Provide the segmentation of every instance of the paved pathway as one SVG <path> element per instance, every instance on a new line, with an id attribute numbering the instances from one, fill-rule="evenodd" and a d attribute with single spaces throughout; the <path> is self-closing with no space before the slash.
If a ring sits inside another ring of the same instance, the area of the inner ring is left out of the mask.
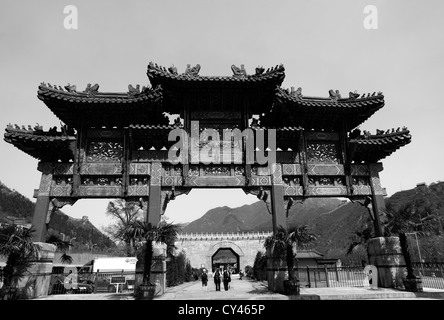
<path id="1" fill-rule="evenodd" d="M 209 279 L 207 292 L 202 290 L 202 286 L 200 281 L 189 282 L 173 287 L 168 287 L 164 295 L 155 297 L 154 300 L 265 300 L 364 300 L 368 299 L 377 300 L 444 300 L 444 290 L 429 289 L 425 288 L 423 293 L 415 293 L 402 290 L 382 288 L 374 289 L 358 287 L 316 288 L 300 288 L 300 296 L 289 296 L 268 291 L 267 282 L 256 281 L 246 278 L 241 280 L 233 276 L 229 291 L 225 291 L 222 284 L 221 291 L 216 291 L 214 283 L 212 278 Z M 134 300 L 132 293 L 124 293 L 120 294 L 112 293 L 103 293 L 99 294 L 75 294 L 55 295 L 34 299 L 37 300 Z"/>
<path id="2" fill-rule="evenodd" d="M 282 294 L 270 292 L 268 289 L 266 282 L 255 281 L 245 278 L 241 279 L 233 277 L 230 286 L 229 290 L 225 291 L 221 283 L 221 291 L 216 291 L 213 279 L 211 277 L 208 282 L 207 291 L 203 291 L 201 281 L 189 282 L 176 287 L 167 288 L 166 293 L 161 296 L 155 297 L 155 300 L 288 300 L 288 297 Z"/>
<path id="3" fill-rule="evenodd" d="M 202 285 L 200 281 L 187 282 L 177 286 L 166 288 L 165 295 L 157 296 L 153 300 L 256 300 L 288 300 L 288 297 L 282 294 L 274 293 L 268 290 L 266 282 L 255 281 L 244 278 L 241 280 L 233 276 L 228 292 L 223 289 L 223 284 L 221 284 L 221 291 L 216 291 L 214 283 L 212 278 L 209 279 L 207 292 L 202 290 Z M 101 293 L 99 294 L 75 294 L 53 295 L 35 299 L 36 300 L 134 300 L 133 294 L 127 293 L 118 294 L 114 293 Z"/>

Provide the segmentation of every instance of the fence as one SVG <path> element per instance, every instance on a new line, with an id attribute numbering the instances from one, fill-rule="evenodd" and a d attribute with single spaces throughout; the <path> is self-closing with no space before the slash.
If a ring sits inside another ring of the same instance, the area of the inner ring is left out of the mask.
<path id="1" fill-rule="evenodd" d="M 422 284 L 424 288 L 444 289 L 444 262 L 417 262 L 412 264 L 415 276 L 420 276 L 422 279 Z"/>
<path id="2" fill-rule="evenodd" d="M 317 288 L 322 287 L 362 287 L 368 284 L 368 277 L 365 275 L 363 267 L 353 267 L 349 266 L 341 267 L 308 267 L 297 269 L 297 272 L 301 287 L 313 287 Z"/>
<path id="3" fill-rule="evenodd" d="M 368 285 L 368 278 L 364 271 L 364 267 L 352 267 L 348 266 L 338 267 L 311 267 L 307 266 L 306 268 L 299 268 L 297 271 L 301 286 L 318 288 L 321 287 L 362 287 Z M 422 263 L 413 263 L 414 274 L 422 278 L 422 284 L 424 288 L 439 289 L 444 290 L 444 262 L 424 262 Z"/>

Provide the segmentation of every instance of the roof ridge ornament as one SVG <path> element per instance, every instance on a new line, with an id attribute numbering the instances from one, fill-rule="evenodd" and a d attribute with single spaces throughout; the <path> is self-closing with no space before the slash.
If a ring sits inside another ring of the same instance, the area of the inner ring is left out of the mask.
<path id="1" fill-rule="evenodd" d="M 154 91 L 153 90 L 149 85 L 145 86 L 142 86 L 141 93 L 149 93 L 150 91 Z"/>
<path id="2" fill-rule="evenodd" d="M 139 94 L 140 94 L 140 86 L 138 83 L 134 88 L 130 83 L 128 86 L 128 93 L 127 91 L 128 96 L 133 96 Z"/>
<path id="3" fill-rule="evenodd" d="M 341 96 L 339 90 L 335 90 L 335 91 L 332 89 L 329 90 L 329 95 L 331 100 L 336 101 L 339 99 L 341 99 Z"/>
<path id="4" fill-rule="evenodd" d="M 97 83 L 92 86 L 90 85 L 92 84 L 88 83 L 86 88 L 83 92 L 88 94 L 88 96 L 90 96 L 94 95 L 98 93 L 99 85 Z"/>
<path id="5" fill-rule="evenodd" d="M 187 64 L 187 67 L 184 73 L 184 75 L 196 77 L 199 76 L 199 72 L 201 67 L 200 64 L 198 64 L 192 68 L 190 64 Z"/>
<path id="6" fill-rule="evenodd" d="M 178 75 L 178 73 L 177 68 L 173 65 L 171 65 L 168 69 L 169 72 L 174 75 Z"/>
<path id="7" fill-rule="evenodd" d="M 65 88 L 67 92 L 73 93 L 77 93 L 76 90 L 76 85 L 72 85 L 69 83 L 65 86 L 63 87 Z"/>
<path id="8" fill-rule="evenodd" d="M 246 77 L 247 75 L 247 73 L 245 69 L 244 64 L 241 64 L 241 67 L 239 68 L 233 64 L 231 67 L 231 69 L 233 72 L 233 76 L 236 77 Z"/>
<path id="9" fill-rule="evenodd" d="M 359 99 L 360 94 L 356 92 L 358 91 L 356 90 L 353 92 L 349 92 L 349 99 L 356 100 L 358 97 Z"/>
<path id="10" fill-rule="evenodd" d="M 255 75 L 260 75 L 264 73 L 265 69 L 264 70 L 263 66 L 259 66 L 255 68 Z"/>
<path id="11" fill-rule="evenodd" d="M 291 87 L 290 95 L 298 99 L 302 99 L 303 95 L 302 94 L 302 88 L 300 87 L 297 88 L 297 90 L 294 90 L 294 87 Z"/>

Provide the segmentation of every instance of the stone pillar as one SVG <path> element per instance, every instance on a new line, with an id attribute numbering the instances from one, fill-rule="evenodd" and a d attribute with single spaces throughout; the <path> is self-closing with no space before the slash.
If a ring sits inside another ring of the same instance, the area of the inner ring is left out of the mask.
<path id="1" fill-rule="evenodd" d="M 398 237 L 377 237 L 369 240 L 367 249 L 368 251 L 369 261 L 370 265 L 376 266 L 378 270 L 378 286 L 384 288 L 403 288 L 403 278 L 405 278 L 405 261 L 401 249 L 399 239 Z"/>
<path id="2" fill-rule="evenodd" d="M 276 231 L 277 227 L 281 226 L 285 228 L 287 227 L 286 216 L 284 205 L 284 190 L 282 176 L 282 168 L 281 164 L 272 164 L 272 177 L 271 196 L 272 218 L 273 227 L 273 231 Z"/>
<path id="3" fill-rule="evenodd" d="M 272 175 L 271 198 L 273 232 L 276 232 L 278 225 L 287 228 L 286 213 L 284 202 L 284 190 L 282 176 L 282 168 L 281 164 L 274 163 L 272 166 Z M 288 274 L 285 256 L 279 255 L 267 249 L 266 253 L 267 259 L 267 273 L 268 289 L 274 292 L 284 292 L 283 281 L 288 278 Z"/>
<path id="4" fill-rule="evenodd" d="M 161 185 L 162 165 L 159 161 L 155 163 L 152 163 L 151 168 L 150 180 L 149 193 L 149 200 L 146 220 L 152 224 L 152 225 L 157 226 L 160 221 L 160 217 L 162 212 L 161 197 Z"/>
<path id="5" fill-rule="evenodd" d="M 36 196 L 37 200 L 33 216 L 32 225 L 36 231 L 33 235 L 34 241 L 39 242 L 46 242 L 47 223 L 46 225 L 47 218 L 50 202 L 50 194 L 51 186 L 53 175 L 53 167 L 52 163 L 44 163 L 40 162 L 38 166 L 38 170 L 42 172 L 42 175 L 38 192 Z"/>
<path id="6" fill-rule="evenodd" d="M 54 253 L 56 249 L 56 245 L 40 242 L 34 242 L 40 248 L 36 254 L 34 259 L 30 261 L 31 264 L 23 278 L 18 282 L 19 294 L 20 296 L 26 299 L 30 299 L 47 296 L 49 288 L 54 257 Z"/>
<path id="7" fill-rule="evenodd" d="M 383 229 L 381 223 L 381 216 L 384 216 L 385 204 L 384 197 L 386 194 L 385 190 L 381 186 L 379 177 L 379 173 L 383 168 L 381 163 L 375 163 L 373 164 L 369 164 L 370 176 L 370 186 L 372 194 L 372 207 L 374 227 L 376 236 L 380 237 L 383 236 Z"/>
<path id="8" fill-rule="evenodd" d="M 279 254 L 273 252 L 269 249 L 266 250 L 267 262 L 267 276 L 268 288 L 270 291 L 282 293 L 284 292 L 284 285 L 283 287 L 284 280 L 288 279 L 288 273 L 285 255 Z"/>

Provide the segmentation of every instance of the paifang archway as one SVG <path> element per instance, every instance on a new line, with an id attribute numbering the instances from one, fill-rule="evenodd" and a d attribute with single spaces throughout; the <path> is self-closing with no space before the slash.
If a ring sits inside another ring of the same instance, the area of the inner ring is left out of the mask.
<path id="1" fill-rule="evenodd" d="M 200 76 L 200 65 L 189 67 L 181 75 L 175 67 L 166 68 L 150 63 L 147 72 L 151 86 L 143 87 L 129 85 L 127 92 L 117 93 L 100 92 L 98 83 L 78 92 L 74 85 L 59 86 L 43 83 L 38 87 L 38 97 L 64 124 L 62 128 L 54 127 L 47 131 L 38 126 L 31 128 L 7 125 L 4 140 L 39 160 L 38 170 L 42 172 L 40 187 L 35 191 L 36 203 L 33 224 L 36 229 L 35 241 L 45 241 L 47 225 L 54 210 L 82 198 L 121 198 L 139 200 L 146 211 L 146 219 L 154 224 L 158 223 L 169 201 L 193 188 L 241 188 L 247 193 L 255 194 L 267 203 L 270 210 L 274 229 L 281 225 L 286 226 L 286 215 L 290 206 L 309 197 L 347 197 L 367 207 L 373 219 L 377 235 L 381 235 L 380 214 L 383 207 L 385 191 L 381 186 L 379 174 L 383 167 L 379 161 L 412 140 L 406 127 L 395 130 L 378 130 L 375 135 L 357 128 L 385 104 L 382 92 L 361 95 L 351 92 L 344 98 L 338 91 L 330 90 L 328 97 L 322 98 L 303 96 L 301 88 L 281 88 L 286 73 L 282 64 L 268 69 L 257 67 L 251 75 L 243 67 L 231 66 L 232 76 Z M 185 148 L 181 154 L 172 161 L 172 147 Z M 239 130 L 227 140 L 224 129 Z M 172 125 L 166 113 L 177 118 Z"/>

